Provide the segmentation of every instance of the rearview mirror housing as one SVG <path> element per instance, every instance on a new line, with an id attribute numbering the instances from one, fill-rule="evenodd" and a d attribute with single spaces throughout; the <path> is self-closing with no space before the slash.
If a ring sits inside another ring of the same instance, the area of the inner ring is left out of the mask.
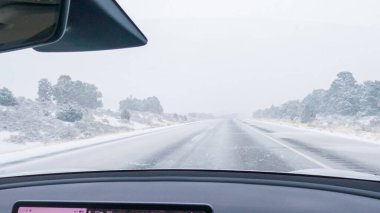
<path id="1" fill-rule="evenodd" d="M 58 41 L 54 43 L 34 48 L 36 51 L 43 52 L 75 52 L 94 51 L 111 50 L 125 48 L 130 48 L 143 46 L 147 44 L 148 40 L 138 27 L 120 6 L 116 0 L 72 0 L 70 4 L 70 10 L 67 23 L 67 28 L 63 37 Z"/>
<path id="2" fill-rule="evenodd" d="M 0 52 L 4 52 L 49 44 L 58 41 L 64 34 L 67 22 L 70 2 L 70 0 L 0 0 Z"/>

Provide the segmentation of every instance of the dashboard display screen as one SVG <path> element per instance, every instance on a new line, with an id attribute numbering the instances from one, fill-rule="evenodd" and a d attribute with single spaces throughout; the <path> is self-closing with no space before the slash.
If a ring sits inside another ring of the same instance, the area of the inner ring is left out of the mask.
<path id="1" fill-rule="evenodd" d="M 99 203 L 81 203 L 69 202 L 65 203 L 57 202 L 19 202 L 15 204 L 12 213 L 210 213 L 212 212 L 211 208 L 205 205 L 201 205 L 163 204 L 133 204 Z"/>
<path id="2" fill-rule="evenodd" d="M 190 211 L 177 210 L 179 211 L 173 210 L 147 210 L 136 210 L 130 209 L 132 210 L 118 209 L 97 209 L 75 208 L 54 208 L 34 207 L 23 207 L 19 208 L 18 213 L 207 213 L 204 211 L 194 211 L 188 210 Z"/>

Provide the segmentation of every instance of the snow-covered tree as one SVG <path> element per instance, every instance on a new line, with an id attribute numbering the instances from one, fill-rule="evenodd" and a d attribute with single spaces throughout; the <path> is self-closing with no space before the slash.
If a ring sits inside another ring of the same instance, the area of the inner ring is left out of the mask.
<path id="1" fill-rule="evenodd" d="M 146 104 L 145 105 L 146 111 L 148 111 L 159 114 L 163 113 L 163 109 L 159 100 L 157 97 L 153 96 L 154 97 L 149 97 L 142 101 Z"/>
<path id="2" fill-rule="evenodd" d="M 76 104 L 83 107 L 90 108 L 94 108 L 101 107 L 102 103 L 101 99 L 102 95 L 98 90 L 96 86 L 94 85 L 79 81 L 72 81 L 71 76 L 63 75 L 59 77 L 56 85 L 53 86 L 53 92 L 54 100 L 56 100 L 57 104 Z"/>
<path id="3" fill-rule="evenodd" d="M 121 119 L 129 121 L 131 117 L 131 116 L 128 110 L 124 109 L 121 111 L 120 117 L 121 115 Z"/>
<path id="4" fill-rule="evenodd" d="M 301 105 L 299 101 L 297 100 L 292 100 L 294 101 L 289 101 L 283 104 L 279 110 L 279 114 L 280 118 L 284 118 L 292 120 L 295 120 L 299 118 L 300 112 L 300 107 Z"/>
<path id="5" fill-rule="evenodd" d="M 352 116 L 361 114 L 364 115 L 373 115 L 380 112 L 380 82 L 367 82 L 362 86 L 358 84 L 353 76 L 351 72 L 341 72 L 337 74 L 337 79 L 333 81 L 329 89 L 327 90 L 315 90 L 301 101 L 290 101 L 278 107 L 273 106 L 267 109 L 256 111 L 253 115 L 257 117 L 279 118 L 292 119 L 290 120 L 298 119 L 303 122 L 309 122 L 314 120 L 318 114 L 325 115 L 339 115 Z"/>
<path id="6" fill-rule="evenodd" d="M 315 90 L 310 94 L 303 99 L 300 108 L 300 118 L 301 122 L 305 122 L 304 123 L 313 121 L 316 117 L 318 113 L 324 113 L 322 109 L 324 106 L 324 102 L 326 91 L 322 89 L 317 89 L 319 90 Z"/>
<path id="7" fill-rule="evenodd" d="M 325 99 L 324 107 L 324 111 L 329 114 L 352 115 L 354 115 L 358 113 L 360 109 L 359 101 L 360 99 L 360 88 L 353 76 L 351 72 L 341 72 L 337 74 L 338 79 L 334 80 L 326 94 Z"/>
<path id="8" fill-rule="evenodd" d="M 273 105 L 269 108 L 265 109 L 256 111 L 253 115 L 254 117 L 269 118 L 281 118 L 281 108 Z"/>
<path id="9" fill-rule="evenodd" d="M 59 77 L 57 82 L 53 87 L 53 93 L 54 99 L 57 103 L 58 104 L 67 104 L 73 102 L 73 97 L 75 94 L 74 89 L 72 85 L 72 81 L 70 76 L 64 75 L 63 75 Z"/>
<path id="10" fill-rule="evenodd" d="M 143 100 L 138 99 L 136 98 L 130 97 L 124 100 L 120 101 L 119 106 L 120 111 L 125 110 L 141 111 L 146 112 L 150 112 L 160 114 L 164 111 L 158 98 L 154 96 L 153 97 L 149 97 Z"/>
<path id="11" fill-rule="evenodd" d="M 56 118 L 63 121 L 70 122 L 80 121 L 82 119 L 83 115 L 83 114 L 79 107 L 73 107 L 75 106 L 68 104 L 64 104 L 66 105 L 62 105 L 60 109 L 56 113 Z"/>
<path id="12" fill-rule="evenodd" d="M 95 85 L 90 84 L 79 81 L 75 81 L 74 83 L 76 98 L 74 99 L 76 103 L 84 107 L 91 108 L 97 108 L 102 106 L 103 105 L 101 100 L 100 99 L 103 95 L 100 93 Z"/>
<path id="13" fill-rule="evenodd" d="M 0 89 L 0 105 L 5 106 L 12 106 L 17 105 L 17 103 L 16 98 L 15 98 L 10 90 L 4 87 L 5 88 Z"/>
<path id="14" fill-rule="evenodd" d="M 365 115 L 379 115 L 380 113 L 380 81 L 365 81 L 361 88 L 360 105 L 360 114 Z"/>
<path id="15" fill-rule="evenodd" d="M 38 101 L 44 102 L 52 100 L 53 90 L 52 84 L 46 79 L 41 79 L 38 84 Z"/>

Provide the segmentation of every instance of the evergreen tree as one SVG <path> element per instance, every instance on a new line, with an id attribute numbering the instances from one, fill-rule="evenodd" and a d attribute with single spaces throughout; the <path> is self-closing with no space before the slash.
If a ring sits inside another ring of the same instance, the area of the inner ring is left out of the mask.
<path id="1" fill-rule="evenodd" d="M 131 117 L 131 116 L 128 110 L 124 109 L 121 111 L 121 119 L 129 121 Z"/>
<path id="2" fill-rule="evenodd" d="M 38 88 L 38 101 L 44 102 L 47 101 L 51 101 L 52 99 L 53 92 L 53 88 L 50 82 L 46 79 L 42 79 L 39 81 Z"/>
<path id="3" fill-rule="evenodd" d="M 4 87 L 5 88 L 0 89 L 0 105 L 5 106 L 12 106 L 17 105 L 17 103 L 16 98 L 15 98 L 10 90 Z"/>
<path id="4" fill-rule="evenodd" d="M 380 81 L 366 81 L 361 88 L 361 92 L 362 94 L 360 97 L 360 114 L 365 115 L 379 115 L 380 113 Z"/>
<path id="5" fill-rule="evenodd" d="M 96 86 L 91 84 L 86 83 L 79 81 L 72 81 L 70 76 L 63 75 L 58 78 L 57 84 L 53 86 L 53 92 L 54 100 L 56 100 L 57 104 L 75 104 L 84 107 L 93 109 L 102 106 L 102 102 L 101 100 L 102 94 L 98 90 Z"/>
<path id="6" fill-rule="evenodd" d="M 68 122 L 74 122 L 79 121 L 82 119 L 83 115 L 82 111 L 78 108 L 80 107 L 73 107 L 75 106 L 68 104 L 66 104 L 62 106 L 61 107 L 58 112 L 57 110 L 56 117 L 57 119 Z"/>
<path id="7" fill-rule="evenodd" d="M 350 115 L 354 115 L 359 112 L 360 108 L 360 88 L 357 83 L 353 76 L 351 72 L 341 72 L 337 74 L 338 79 L 334 80 L 326 94 L 325 99 L 325 107 L 324 111 L 329 114 Z"/>
<path id="8" fill-rule="evenodd" d="M 124 100 L 120 101 L 119 106 L 120 111 L 127 110 L 139 111 L 146 112 L 150 112 L 160 114 L 164 111 L 158 98 L 154 96 L 153 97 L 149 97 L 145 99 L 141 100 L 136 98 L 130 97 Z"/>

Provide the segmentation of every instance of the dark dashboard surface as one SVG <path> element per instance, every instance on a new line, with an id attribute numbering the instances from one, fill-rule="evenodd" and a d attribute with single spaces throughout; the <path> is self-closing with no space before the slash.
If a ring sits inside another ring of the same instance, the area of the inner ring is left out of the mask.
<path id="1" fill-rule="evenodd" d="M 215 171 L 180 171 L 170 170 L 168 171 L 140 171 L 118 172 L 99 172 L 62 174 L 0 179 L 0 212 L 11 212 L 13 204 L 21 200 L 48 201 L 104 202 L 131 203 L 206 204 L 211 206 L 215 212 L 309 212 L 380 212 L 380 183 L 371 181 L 352 180 L 348 179 L 264 173 Z"/>

